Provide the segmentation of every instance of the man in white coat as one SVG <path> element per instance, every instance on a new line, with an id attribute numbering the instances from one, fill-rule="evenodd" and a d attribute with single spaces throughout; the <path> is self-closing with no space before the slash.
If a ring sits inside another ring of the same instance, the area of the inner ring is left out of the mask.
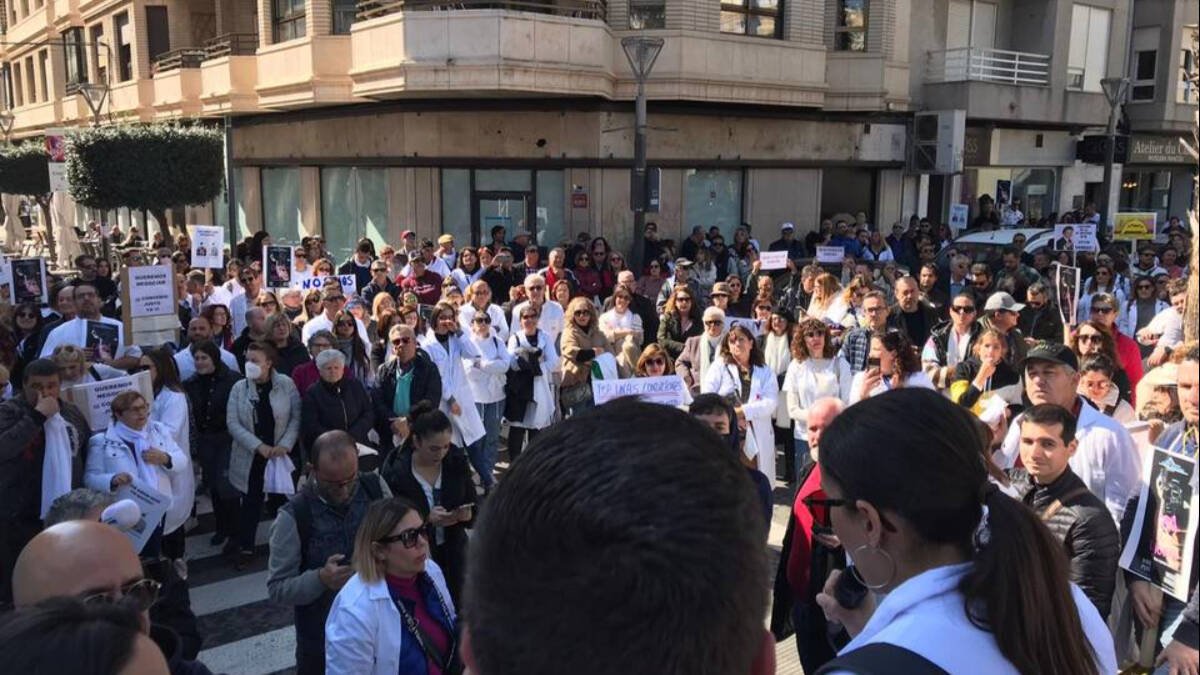
<path id="1" fill-rule="evenodd" d="M 129 370 L 136 367 L 141 356 L 141 349 L 135 345 L 127 345 L 124 340 L 123 325 L 120 321 L 101 315 L 98 291 L 94 286 L 80 282 L 75 287 L 76 318 L 63 323 L 49 333 L 40 353 L 41 358 L 51 358 L 55 348 L 62 344 L 71 344 L 86 350 L 89 362 L 97 362 L 123 370 Z M 106 324 L 115 328 L 117 339 L 117 347 L 114 354 L 108 355 L 88 346 L 89 339 L 88 326 L 89 322 Z"/>
<path id="2" fill-rule="evenodd" d="M 196 316 L 189 322 L 187 332 L 188 346 L 176 353 L 174 358 L 181 382 L 192 378 L 196 373 L 193 349 L 197 343 L 212 339 L 212 327 L 208 319 L 202 316 Z M 234 372 L 239 372 L 240 370 L 235 356 L 217 344 L 222 362 Z"/>

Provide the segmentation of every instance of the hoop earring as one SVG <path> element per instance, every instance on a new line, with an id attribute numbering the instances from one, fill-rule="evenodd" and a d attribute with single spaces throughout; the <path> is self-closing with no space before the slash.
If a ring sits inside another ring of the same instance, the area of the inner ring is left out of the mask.
<path id="1" fill-rule="evenodd" d="M 886 580 L 878 584 L 872 584 L 866 581 L 861 572 L 861 566 L 856 563 L 851 569 L 851 572 L 862 585 L 871 590 L 879 590 L 891 584 L 896 574 L 896 565 L 894 560 L 886 550 L 864 544 L 855 549 L 851 554 L 851 558 L 855 561 L 860 560 L 860 552 L 865 549 L 878 555 L 882 555 L 887 561 L 890 567 L 890 571 Z"/>

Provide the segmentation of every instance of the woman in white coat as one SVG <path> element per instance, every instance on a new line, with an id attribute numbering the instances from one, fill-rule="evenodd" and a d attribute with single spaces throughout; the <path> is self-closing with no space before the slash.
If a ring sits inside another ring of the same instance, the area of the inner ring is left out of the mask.
<path id="1" fill-rule="evenodd" d="M 177 501 L 194 500 L 194 494 L 175 494 L 179 475 L 192 472 L 189 457 L 176 443 L 169 429 L 162 424 L 151 420 L 151 405 L 140 392 L 131 390 L 117 395 L 110 404 L 114 422 L 107 430 L 92 437 L 85 467 L 84 482 L 87 487 L 102 492 L 116 492 L 136 481 L 153 489 L 171 499 L 172 510 Z M 156 549 L 141 551 L 143 555 L 160 553 Z M 161 528 L 164 523 L 154 523 L 155 528 Z M 153 541 L 149 545 L 156 547 L 160 545 Z"/>
<path id="2" fill-rule="evenodd" d="M 432 311 L 429 328 L 421 342 L 421 346 L 435 363 L 442 380 L 442 399 L 440 407 L 450 419 L 454 428 L 453 441 L 458 447 L 467 448 L 484 437 L 484 428 L 465 372 L 464 360 L 477 361 L 480 357 L 473 344 L 459 329 L 456 307 L 448 302 L 439 302 Z"/>
<path id="3" fill-rule="evenodd" d="M 542 309 L 527 302 L 521 306 L 517 317 L 518 325 L 514 327 L 508 343 L 508 350 L 512 357 L 511 371 L 507 376 L 505 410 L 504 416 L 510 423 L 507 447 L 511 463 L 517 459 L 525 444 L 526 436 L 530 442 L 541 429 L 548 427 L 554 421 L 556 408 L 550 385 L 552 374 L 559 366 L 559 359 L 552 336 L 539 328 Z"/>
<path id="4" fill-rule="evenodd" d="M 767 365 L 754 337 L 744 325 L 734 324 L 721 341 L 720 355 L 706 371 L 701 386 L 701 393 L 716 393 L 731 399 L 740 420 L 744 419 L 747 424 L 745 454 L 770 481 L 775 481 L 775 452 L 772 416 L 777 407 L 779 391 L 776 376 Z"/>
<path id="5" fill-rule="evenodd" d="M 478 313 L 486 313 L 491 319 L 490 327 L 493 335 L 499 338 L 501 342 L 507 342 L 509 335 L 509 325 L 503 309 L 499 306 L 492 303 L 492 292 L 488 282 L 481 280 L 470 283 L 465 292 L 465 302 L 459 309 L 459 326 L 464 333 L 470 333 L 472 321 Z"/>
<path id="6" fill-rule="evenodd" d="M 163 425 L 170 432 L 178 447 L 190 457 L 191 453 L 190 432 L 191 428 L 189 400 L 183 390 L 174 357 L 163 348 L 146 350 L 138 364 L 149 373 L 155 397 L 151 407 L 150 419 Z M 195 499 L 185 499 L 182 495 L 194 495 L 195 490 L 194 475 L 191 471 L 173 478 L 174 490 L 181 498 L 173 501 L 172 507 L 165 518 L 164 534 L 169 535 L 178 532 L 177 536 L 168 538 L 164 545 L 164 553 L 175 560 L 183 558 L 184 539 L 181 527 L 191 515 Z"/>
<path id="7" fill-rule="evenodd" d="M 355 573 L 340 590 L 332 605 L 325 625 L 326 669 L 328 675 L 367 675 L 426 674 L 432 662 L 444 674 L 452 663 L 457 664 L 457 616 L 442 571 L 429 557 L 428 527 L 414 504 L 400 498 L 377 501 L 370 506 L 356 534 L 352 563 Z"/>
<path id="8" fill-rule="evenodd" d="M 512 358 L 501 339 L 492 330 L 492 319 L 487 313 L 479 312 L 473 318 L 470 330 L 470 340 L 479 354 L 479 359 L 468 362 L 466 374 L 485 432 L 483 440 L 468 448 L 468 454 L 473 467 L 479 475 L 486 493 L 494 484 L 494 467 L 497 461 L 502 418 L 504 408 L 506 375 L 511 365 Z"/>

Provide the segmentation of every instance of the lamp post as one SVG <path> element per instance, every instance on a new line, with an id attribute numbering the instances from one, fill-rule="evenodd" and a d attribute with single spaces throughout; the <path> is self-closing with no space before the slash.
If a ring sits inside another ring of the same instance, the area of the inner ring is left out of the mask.
<path id="1" fill-rule="evenodd" d="M 79 85 L 77 90 L 84 98 L 92 114 L 93 120 L 93 128 L 98 128 L 100 124 L 100 114 L 110 89 L 107 83 L 85 83 Z M 104 225 L 102 217 L 100 229 L 101 256 L 112 266 L 110 238 L 108 233 L 109 228 Z"/>
<path id="2" fill-rule="evenodd" d="M 15 122 L 15 116 L 10 109 L 6 109 L 0 112 L 0 132 L 3 133 L 6 145 L 10 143 L 10 135 Z"/>
<path id="3" fill-rule="evenodd" d="M 1116 131 L 1118 109 L 1123 103 L 1127 94 L 1129 83 L 1129 78 L 1103 78 L 1100 83 L 1110 108 L 1107 128 L 1106 151 L 1103 179 L 1103 192 L 1104 198 L 1099 211 L 1101 218 L 1101 228 L 1112 228 L 1110 207 L 1112 196 L 1112 186 L 1115 157 Z"/>
<path id="4" fill-rule="evenodd" d="M 645 222 L 646 200 L 646 131 L 647 117 L 645 83 L 664 44 L 664 39 L 639 36 L 622 37 L 621 44 L 636 81 L 634 166 L 631 178 L 631 206 L 634 213 L 634 225 L 632 259 L 633 269 L 640 269 L 642 265 L 643 246 L 641 241 Z"/>

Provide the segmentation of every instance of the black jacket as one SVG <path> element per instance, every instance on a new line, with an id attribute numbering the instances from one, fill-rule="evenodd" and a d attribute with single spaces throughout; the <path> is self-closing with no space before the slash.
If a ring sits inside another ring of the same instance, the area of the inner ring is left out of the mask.
<path id="1" fill-rule="evenodd" d="M 306 451 L 311 448 L 317 437 L 328 430 L 344 430 L 351 434 L 357 443 L 369 445 L 368 434 L 373 427 L 375 418 L 372 402 L 363 384 L 359 380 L 344 377 L 338 384 L 331 384 L 319 379 L 303 396 L 302 407 L 301 440 Z"/>
<path id="2" fill-rule="evenodd" d="M 42 487 L 42 471 L 45 454 L 45 436 L 43 426 L 47 419 L 25 400 L 23 396 L 0 403 L 0 528 L 5 528 L 4 521 L 40 523 Z M 81 487 L 90 431 L 88 423 L 77 407 L 64 401 L 60 401 L 60 411 L 67 424 L 72 443 L 72 488 Z"/>
<path id="3" fill-rule="evenodd" d="M 274 365 L 274 369 L 281 374 L 286 375 L 290 377 L 293 370 L 300 365 L 310 360 L 310 356 L 308 351 L 298 338 L 293 335 L 289 337 L 288 342 L 282 349 L 277 348 L 279 359 Z"/>
<path id="4" fill-rule="evenodd" d="M 1063 342 L 1064 338 L 1062 319 L 1058 308 L 1050 303 L 1046 303 L 1039 309 L 1027 304 L 1020 312 L 1019 316 L 1018 327 L 1025 336 L 1042 341 Z"/>
<path id="5" fill-rule="evenodd" d="M 242 378 L 236 373 L 222 365 L 211 377 L 198 374 L 182 384 L 189 401 L 194 429 L 199 435 L 223 434 L 228 436 L 228 428 L 226 420 L 227 404 L 232 387 Z"/>
<path id="6" fill-rule="evenodd" d="M 904 317 L 904 313 L 898 303 L 889 307 L 888 325 L 909 335 L 910 342 L 920 350 L 931 332 L 939 323 L 939 318 L 936 309 L 925 300 L 918 300 L 916 313 L 921 314 L 924 320 L 926 335 L 910 335 Z"/>
<path id="7" fill-rule="evenodd" d="M 400 291 L 399 287 L 389 278 L 385 284 L 381 286 L 372 281 L 365 286 L 360 288 L 359 294 L 365 302 L 369 312 L 373 307 L 373 303 L 376 296 L 380 293 L 386 293 L 395 300 L 398 296 Z"/>
<path id="8" fill-rule="evenodd" d="M 991 378 L 991 391 L 1021 383 L 1021 378 L 1013 366 L 1002 360 L 997 367 Z M 951 383 L 962 380 L 971 383 L 979 372 L 982 364 L 976 357 L 972 356 L 966 360 L 962 361 L 957 364 Z M 962 406 L 970 408 L 975 405 L 984 392 L 976 388 L 972 382 L 958 401 Z"/>
<path id="9" fill-rule="evenodd" d="M 1034 510 L 1055 537 L 1063 542 L 1070 564 L 1069 579 L 1078 586 L 1096 606 L 1101 616 L 1107 619 L 1111 608 L 1120 549 L 1119 533 L 1110 513 L 1102 500 L 1093 494 L 1076 474 L 1068 467 L 1062 475 L 1048 486 L 1036 485 L 1024 469 L 1013 469 L 1008 472 L 1014 487 L 1024 503 Z M 1056 501 L 1062 506 L 1050 513 Z"/>
<path id="10" fill-rule="evenodd" d="M 703 329 L 702 320 L 695 320 L 686 332 L 681 329 L 678 315 L 668 315 L 664 314 L 659 325 L 657 342 L 667 353 L 671 361 L 678 359 L 684 348 L 687 338 L 702 334 Z"/>
<path id="11" fill-rule="evenodd" d="M 356 262 L 353 254 L 337 269 L 338 275 L 354 274 L 356 277 L 356 288 L 361 289 L 366 287 L 372 281 L 372 275 L 370 271 L 370 263 L 365 266 L 359 266 Z"/>
<path id="12" fill-rule="evenodd" d="M 393 403 L 399 364 L 398 360 L 394 358 L 385 362 L 377 371 L 377 386 L 372 393 L 376 430 L 380 438 L 381 455 L 385 456 L 394 449 L 390 424 L 394 416 Z M 442 396 L 442 381 L 436 366 L 422 349 L 418 349 L 413 366 L 415 370 L 410 392 L 410 403 L 414 406 L 418 401 L 425 400 L 439 406 Z"/>

